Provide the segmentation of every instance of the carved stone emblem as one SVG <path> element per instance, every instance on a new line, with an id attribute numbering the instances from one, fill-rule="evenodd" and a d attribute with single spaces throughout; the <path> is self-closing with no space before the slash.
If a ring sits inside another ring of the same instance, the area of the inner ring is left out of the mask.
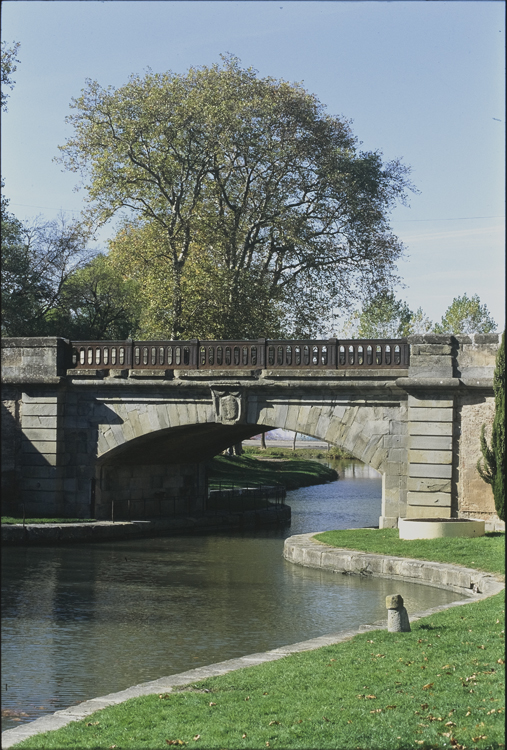
<path id="1" fill-rule="evenodd" d="M 212 389 L 212 393 L 215 415 L 215 422 L 230 425 L 236 424 L 244 421 L 243 393 L 239 390 L 218 390 Z"/>

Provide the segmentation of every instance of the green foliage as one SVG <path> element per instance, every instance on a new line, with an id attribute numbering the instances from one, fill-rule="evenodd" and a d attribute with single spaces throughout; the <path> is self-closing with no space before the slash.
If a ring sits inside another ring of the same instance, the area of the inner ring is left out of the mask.
<path id="1" fill-rule="evenodd" d="M 31 336 L 62 335 L 61 330 L 55 330 L 52 321 L 58 307 L 64 285 L 73 272 L 84 264 L 90 255 L 87 244 L 88 234 L 79 223 L 69 223 L 62 217 L 53 221 L 44 221 L 37 219 L 31 224 L 23 224 L 7 211 L 8 201 L 2 197 L 1 212 L 2 246 L 2 334 L 6 336 Z"/>
<path id="2" fill-rule="evenodd" d="M 392 292 L 382 291 L 374 296 L 370 301 L 363 305 L 361 310 L 354 313 L 345 324 L 343 331 L 343 337 L 350 338 L 403 338 L 415 333 L 425 333 L 431 329 L 432 324 L 420 308 L 415 313 L 411 311 L 407 303 L 397 299 Z"/>
<path id="3" fill-rule="evenodd" d="M 69 276 L 62 288 L 58 306 L 53 312 L 51 319 L 52 335 L 59 335 L 75 340 L 87 340 L 100 339 L 119 340 L 134 336 L 138 328 L 141 309 L 139 294 L 139 286 L 135 280 L 129 279 L 125 280 L 117 268 L 111 264 L 106 256 L 99 254 L 86 265 Z"/>
<path id="4" fill-rule="evenodd" d="M 12 80 L 12 74 L 16 71 L 19 60 L 16 58 L 17 52 L 20 46 L 20 42 L 14 42 L 10 48 L 6 42 L 2 42 L 1 47 L 1 97 L 0 104 L 1 108 L 5 113 L 7 110 L 7 103 L 8 95 L 5 90 L 6 86 L 13 90 L 15 81 Z"/>
<path id="5" fill-rule="evenodd" d="M 499 518 L 505 521 L 505 390 L 505 333 L 503 333 L 500 347 L 497 354 L 493 385 L 495 394 L 495 415 L 492 428 L 491 439 L 491 446 L 488 445 L 485 434 L 485 425 L 482 426 L 480 438 L 481 451 L 484 459 L 484 465 L 480 459 L 477 463 L 477 469 L 482 479 L 492 486 L 496 510 Z"/>
<path id="6" fill-rule="evenodd" d="M 485 334 L 495 331 L 496 327 L 496 323 L 491 317 L 486 305 L 481 305 L 480 300 L 478 295 L 474 295 L 470 298 L 465 294 L 460 297 L 455 297 L 442 318 L 440 323 L 435 324 L 434 329 L 434 333 L 439 334 L 455 334 L 453 335 L 476 333 Z"/>
<path id="7" fill-rule="evenodd" d="M 87 178 L 90 221 L 103 223 L 120 211 L 125 217 L 124 233 L 133 241 L 123 247 L 132 257 L 131 272 L 151 295 L 145 330 L 173 338 L 212 335 L 226 338 L 255 337 L 282 330 L 288 335 L 311 335 L 335 309 L 346 307 L 366 288 L 376 290 L 391 282 L 402 247 L 387 225 L 387 216 L 397 201 L 405 201 L 409 170 L 398 160 L 383 164 L 379 152 L 360 152 L 348 122 L 328 115 L 320 102 L 299 85 L 257 76 L 256 70 L 241 68 L 237 59 L 227 56 L 221 65 L 190 69 L 186 75 L 147 73 L 144 77 L 134 76 L 120 89 L 104 88 L 90 80 L 81 96 L 72 102 L 73 113 L 68 119 L 75 133 L 61 149 L 61 163 Z"/>

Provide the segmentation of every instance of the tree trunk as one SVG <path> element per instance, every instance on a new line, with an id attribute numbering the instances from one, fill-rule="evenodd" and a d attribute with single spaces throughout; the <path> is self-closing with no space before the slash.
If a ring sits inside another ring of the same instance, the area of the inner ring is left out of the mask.
<path id="1" fill-rule="evenodd" d="M 294 451 L 296 450 L 296 446 L 297 432 L 295 432 L 294 435 L 293 441 L 293 445 L 292 450 Z"/>
<path id="2" fill-rule="evenodd" d="M 261 433 L 261 449 L 266 450 L 266 447 L 265 432 Z"/>
<path id="3" fill-rule="evenodd" d="M 233 449 L 233 454 L 239 456 L 241 456 L 244 452 L 242 448 L 242 443 L 241 441 L 239 442 L 234 444 Z"/>

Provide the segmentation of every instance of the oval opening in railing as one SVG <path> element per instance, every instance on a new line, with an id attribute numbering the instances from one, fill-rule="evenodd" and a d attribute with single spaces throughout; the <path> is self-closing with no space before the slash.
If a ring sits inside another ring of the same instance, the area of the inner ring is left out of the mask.
<path id="1" fill-rule="evenodd" d="M 267 341 L 254 344 L 248 341 L 164 342 L 71 342 L 69 350 L 69 367 L 89 369 L 98 368 L 106 370 L 119 367 L 164 369 L 183 368 L 228 368 L 265 367 L 282 369 L 301 368 L 309 369 L 328 368 L 408 368 L 410 346 L 405 340 L 339 341 L 332 339 L 327 341 Z"/>

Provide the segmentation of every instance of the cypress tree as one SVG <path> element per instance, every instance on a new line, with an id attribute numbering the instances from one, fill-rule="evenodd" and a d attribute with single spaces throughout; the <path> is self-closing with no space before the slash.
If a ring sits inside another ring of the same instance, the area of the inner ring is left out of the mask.
<path id="1" fill-rule="evenodd" d="M 495 415 L 492 428 L 491 445 L 488 445 L 485 435 L 485 425 L 482 426 L 480 440 L 481 450 L 484 461 L 483 465 L 480 459 L 477 463 L 477 469 L 482 479 L 492 486 L 496 511 L 500 520 L 505 520 L 504 511 L 505 489 L 505 362 L 504 333 L 502 337 L 501 345 L 497 354 L 494 376 L 495 410 Z"/>

